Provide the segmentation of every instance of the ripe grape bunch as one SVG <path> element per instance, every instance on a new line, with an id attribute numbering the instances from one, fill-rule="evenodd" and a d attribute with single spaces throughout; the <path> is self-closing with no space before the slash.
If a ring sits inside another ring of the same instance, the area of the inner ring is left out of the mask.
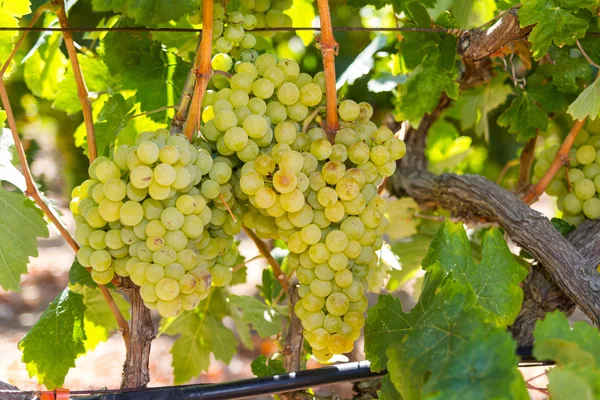
<path id="1" fill-rule="evenodd" d="M 77 254 L 78 261 L 85 267 L 90 267 L 93 280 L 99 284 L 108 284 L 116 275 L 130 278 L 139 288 L 146 306 L 157 309 L 163 317 L 175 316 L 183 310 L 192 310 L 210 291 L 211 275 L 205 258 L 199 257 L 199 249 L 210 244 L 210 235 L 205 228 L 212 222 L 213 214 L 207 200 L 195 186 L 212 167 L 212 156 L 206 150 L 193 147 L 183 135 L 170 136 L 168 131 L 160 129 L 155 132 L 143 132 L 139 134 L 136 146 L 121 145 L 116 149 L 113 159 L 98 157 L 89 168 L 90 178 L 73 190 L 71 208 L 76 218 L 75 238 L 81 247 Z"/>
<path id="2" fill-rule="evenodd" d="M 314 120 L 323 109 L 324 77 L 322 71 L 313 77 L 300 71 L 298 64 L 292 60 L 278 60 L 270 54 L 261 54 L 252 62 L 241 60 L 235 64 L 227 54 L 219 53 L 213 59 L 213 68 L 234 72 L 230 80 L 220 76 L 210 82 L 213 89 L 206 93 L 202 106 L 202 136 L 214 150 L 231 161 L 235 171 L 231 180 L 237 204 L 248 210 L 243 213 L 243 224 L 264 239 L 284 239 L 289 247 L 288 265 L 294 269 L 299 280 L 301 301 L 295 305 L 295 312 L 302 319 L 305 337 L 312 347 L 314 356 L 321 361 L 329 360 L 334 355 L 351 351 L 364 323 L 363 314 L 367 307 L 366 291 L 368 274 L 378 262 L 376 251 L 381 248 L 387 224 L 384 213 L 386 203 L 378 194 L 377 188 L 384 178 L 394 174 L 397 160 L 405 154 L 405 145 L 386 127 L 379 128 L 370 120 L 373 110 L 369 104 L 345 100 L 338 105 L 343 127 L 336 134 L 334 144 L 329 141 L 325 132 Z"/>
<path id="3" fill-rule="evenodd" d="M 586 219 L 600 219 L 600 134 L 591 134 L 585 130 L 581 130 L 578 135 L 569 153 L 569 165 L 561 167 L 544 191 L 549 195 L 557 197 L 557 208 L 563 212 L 562 219 L 574 225 L 578 225 Z M 554 144 L 538 154 L 534 169 L 533 183 L 535 184 L 547 172 L 559 149 L 560 145 Z"/>

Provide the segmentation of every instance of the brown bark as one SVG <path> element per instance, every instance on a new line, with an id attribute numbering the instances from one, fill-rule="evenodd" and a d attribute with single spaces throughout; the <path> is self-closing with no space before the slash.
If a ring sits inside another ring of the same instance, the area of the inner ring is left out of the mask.
<path id="1" fill-rule="evenodd" d="M 122 282 L 122 287 L 130 297 L 132 319 L 131 320 L 130 340 L 123 371 L 121 386 L 122 389 L 140 388 L 146 387 L 150 380 L 149 369 L 149 362 L 151 346 L 152 341 L 155 337 L 155 329 L 150 315 L 150 311 L 144 304 L 143 300 L 140 295 L 139 288 L 134 285 L 128 278 L 124 278 Z"/>

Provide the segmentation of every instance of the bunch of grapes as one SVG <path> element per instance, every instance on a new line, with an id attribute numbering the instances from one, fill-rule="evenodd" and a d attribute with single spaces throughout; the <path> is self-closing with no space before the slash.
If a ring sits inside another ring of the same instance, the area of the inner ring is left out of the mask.
<path id="1" fill-rule="evenodd" d="M 324 101 L 324 81 L 322 72 L 313 77 L 300 73 L 298 64 L 290 59 L 278 61 L 273 55 L 261 54 L 254 62 L 240 61 L 235 68 L 236 72 L 221 90 L 208 91 L 203 101 L 202 134 L 208 144 L 235 167 L 232 179 L 235 202 L 244 208 L 243 224 L 264 239 L 283 239 L 290 249 L 289 264 L 294 269 L 299 280 L 301 301 L 297 303 L 295 310 L 303 323 L 305 337 L 312 347 L 314 356 L 323 362 L 333 355 L 351 351 L 363 325 L 367 301 L 365 295 L 369 270 L 378 263 L 376 250 L 380 249 L 387 222 L 384 216 L 385 202 L 378 194 L 377 188 L 384 178 L 394 174 L 397 160 L 405 154 L 405 145 L 386 127 L 379 128 L 370 120 L 373 110 L 369 104 L 345 100 L 338 106 L 343 128 L 337 132 L 333 145 L 328 139 L 324 130 L 311 121 L 313 110 L 318 114 Z"/>
<path id="2" fill-rule="evenodd" d="M 600 219 L 600 135 L 594 134 L 590 135 L 587 130 L 582 130 L 578 135 L 569 153 L 569 166 L 562 166 L 545 190 L 548 195 L 558 197 L 557 204 L 559 210 L 563 212 L 563 219 L 573 225 L 578 225 L 585 219 Z M 533 184 L 537 183 L 546 173 L 555 158 L 560 146 L 555 144 L 542 151 L 538 154 L 534 169 Z"/>
<path id="3" fill-rule="evenodd" d="M 124 145 L 117 148 L 112 160 L 105 157 L 98 157 L 89 168 L 90 178 L 73 190 L 71 208 L 76 218 L 75 238 L 81 247 L 77 255 L 78 260 L 84 267 L 91 267 L 93 280 L 100 284 L 107 284 L 117 275 L 130 278 L 140 289 L 140 293 L 147 307 L 157 309 L 162 316 L 169 317 L 177 315 L 183 310 L 191 310 L 208 295 L 211 283 L 211 275 L 198 250 L 210 241 L 205 229 L 214 218 L 207 199 L 196 186 L 204 175 L 212 172 L 212 156 L 206 150 L 190 145 L 184 135 L 170 136 L 168 131 L 160 129 L 155 132 L 143 132 L 138 135 L 136 147 Z"/>

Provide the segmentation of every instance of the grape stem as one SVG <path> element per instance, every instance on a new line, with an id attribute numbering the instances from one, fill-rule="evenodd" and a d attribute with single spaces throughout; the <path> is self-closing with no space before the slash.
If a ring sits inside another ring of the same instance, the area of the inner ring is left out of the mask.
<path id="1" fill-rule="evenodd" d="M 270 252 L 266 245 L 252 230 L 244 226 L 242 228 L 246 234 L 255 244 L 261 255 L 266 259 L 268 263 L 271 267 L 277 279 L 280 283 L 283 288 L 289 293 L 289 283 L 286 276 L 277 262 L 273 257 Z"/>
<path id="2" fill-rule="evenodd" d="M 196 79 L 193 69 L 190 69 L 187 76 L 182 93 L 179 105 L 176 113 L 172 120 L 170 130 L 171 134 L 181 133 L 183 124 L 186 122 L 188 107 L 190 102 L 193 97 L 195 79 Z M 193 64 L 195 64 L 200 55 L 199 51 L 201 43 L 201 37 L 200 35 Z"/>
<path id="3" fill-rule="evenodd" d="M 87 135 L 88 151 L 90 162 L 93 162 L 97 156 L 97 150 L 93 119 L 89 95 L 77 56 L 77 51 L 74 44 L 71 31 L 63 31 L 62 33 L 69 57 L 77 88 L 78 95 L 82 109 L 83 117 Z M 64 0 L 57 0 L 56 4 L 59 6 L 56 12 L 59 22 L 62 28 L 68 28 L 68 21 L 65 10 Z"/>
<path id="4" fill-rule="evenodd" d="M 43 199 L 34 181 L 17 128 L 15 118 L 10 103 L 3 77 L 0 74 L 0 96 L 3 107 L 6 113 L 8 124 L 11 131 L 15 147 L 26 184 L 25 196 L 31 198 L 53 224 L 75 253 L 79 250 L 79 246 L 62 222 Z M 99 284 L 99 287 L 112 312 L 115 317 L 127 347 L 129 342 L 129 325 L 117 306 L 111 294 L 105 286 Z"/>
<path id="5" fill-rule="evenodd" d="M 522 199 L 523 202 L 529 205 L 533 203 L 544 191 L 561 167 L 569 163 L 569 152 L 576 138 L 586 121 L 586 118 L 580 121 L 576 121 L 570 130 L 567 136 L 561 145 L 553 161 L 545 175 L 534 185 Z"/>
<path id="6" fill-rule="evenodd" d="M 322 110 L 323 106 L 320 106 L 316 108 L 315 109 L 308 117 L 307 116 L 303 122 L 302 133 L 307 133 L 309 127 L 311 123 L 316 117 L 321 110 Z"/>
<path id="7" fill-rule="evenodd" d="M 317 0 L 319 14 L 321 27 L 321 35 L 319 41 L 321 49 L 325 76 L 326 98 L 326 122 L 325 129 L 331 143 L 334 143 L 334 137 L 339 127 L 337 105 L 336 80 L 335 61 L 334 57 L 338 54 L 339 45 L 334 38 L 330 15 L 329 4 L 327 0 Z"/>
<path id="8" fill-rule="evenodd" d="M 203 12 L 203 27 L 200 45 L 198 53 L 194 60 L 193 72 L 196 77 L 196 84 L 186 123 L 184 127 L 184 132 L 189 141 L 191 142 L 195 133 L 200 133 L 201 110 L 203 98 L 207 89 L 208 83 L 212 74 L 211 60 L 212 50 L 213 22 L 213 0 L 206 0 L 202 2 Z"/>

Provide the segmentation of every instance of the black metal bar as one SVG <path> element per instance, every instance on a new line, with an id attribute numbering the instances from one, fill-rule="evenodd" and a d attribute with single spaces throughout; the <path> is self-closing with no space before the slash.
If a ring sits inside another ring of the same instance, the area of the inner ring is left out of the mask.
<path id="1" fill-rule="evenodd" d="M 197 385 L 182 386 L 177 388 L 150 388 L 138 391 L 100 395 L 90 397 L 78 398 L 89 400 L 186 400 L 192 399 L 197 400 L 222 400 L 243 399 L 266 395 L 286 392 L 300 389 L 350 381 L 373 379 L 385 375 L 388 371 L 372 372 L 368 361 L 341 364 L 309 370 L 289 373 L 269 377 L 248 379 L 219 384 Z"/>

